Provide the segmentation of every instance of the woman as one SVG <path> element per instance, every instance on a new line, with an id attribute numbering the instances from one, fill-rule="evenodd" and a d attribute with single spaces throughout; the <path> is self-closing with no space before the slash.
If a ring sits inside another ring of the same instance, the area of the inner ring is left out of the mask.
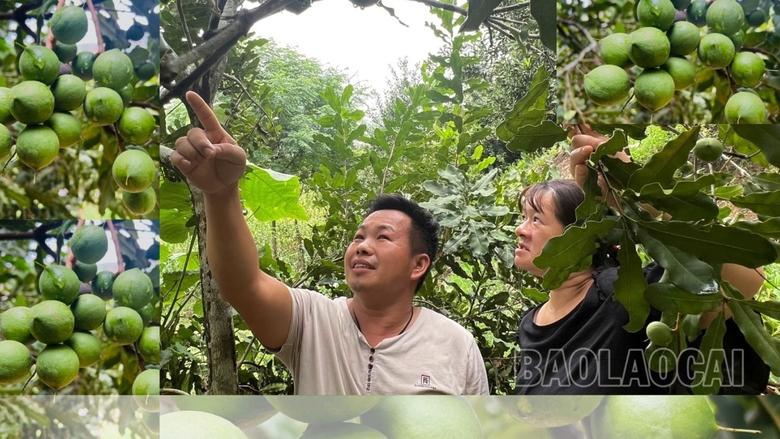
<path id="1" fill-rule="evenodd" d="M 685 373 L 662 376 L 649 370 L 644 357 L 644 349 L 648 344 L 644 330 L 629 334 L 623 327 L 628 321 L 628 315 L 624 307 L 613 298 L 614 283 L 617 278 L 617 264 L 611 252 L 600 250 L 591 267 L 573 274 L 557 288 L 550 292 L 548 301 L 530 310 L 522 317 L 518 331 L 518 341 L 521 349 L 516 388 L 518 394 L 634 394 L 679 392 L 687 381 Z M 520 241 L 515 252 L 515 266 L 538 277 L 544 277 L 544 272 L 532 263 L 550 239 L 563 234 L 565 227 L 575 222 L 575 210 L 584 198 L 582 189 L 587 173 L 583 169 L 588 158 L 603 140 L 596 137 L 579 135 L 573 137 L 572 172 L 577 181 L 555 180 L 532 186 L 525 191 L 520 201 L 524 219 L 516 231 Z M 731 363 L 737 378 L 745 377 L 748 382 L 722 388 L 722 392 L 757 393 L 764 391 L 768 377 L 768 368 L 744 340 L 733 322 L 729 321 L 724 346 L 727 352 L 740 349 L 741 357 Z M 764 281 L 756 270 L 724 263 L 721 276 L 748 298 L 756 294 Z M 648 283 L 658 282 L 664 269 L 654 263 L 644 270 Z M 652 309 L 647 323 L 658 320 L 661 313 Z M 712 317 L 704 315 L 701 321 L 705 327 Z M 700 339 L 690 345 L 698 346 Z"/>

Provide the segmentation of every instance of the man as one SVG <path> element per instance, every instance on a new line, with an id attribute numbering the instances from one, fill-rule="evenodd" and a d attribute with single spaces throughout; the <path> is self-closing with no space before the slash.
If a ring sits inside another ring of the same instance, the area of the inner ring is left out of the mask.
<path id="1" fill-rule="evenodd" d="M 331 300 L 313 291 L 291 288 L 258 269 L 256 248 L 242 212 L 237 183 L 245 170 L 246 154 L 222 127 L 213 112 L 197 93 L 188 92 L 186 98 L 204 128 L 192 128 L 185 137 L 178 138 L 171 159 L 192 184 L 204 193 L 208 229 L 207 236 L 208 259 L 222 295 L 241 315 L 261 343 L 276 353 L 293 374 L 296 394 L 319 395 L 355 394 L 416 394 L 421 393 L 488 394 L 488 386 L 484 363 L 472 335 L 456 323 L 433 311 L 413 305 L 413 297 L 429 270 L 438 245 L 438 225 L 426 210 L 401 196 L 383 196 L 375 201 L 345 252 L 344 265 L 347 283 L 354 297 Z"/>

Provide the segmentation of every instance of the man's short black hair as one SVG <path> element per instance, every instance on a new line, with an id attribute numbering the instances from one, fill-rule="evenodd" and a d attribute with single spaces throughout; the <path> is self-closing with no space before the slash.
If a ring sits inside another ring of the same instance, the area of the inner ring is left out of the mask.
<path id="1" fill-rule="evenodd" d="M 438 238 L 440 227 L 437 221 L 430 212 L 413 201 L 399 194 L 384 194 L 377 197 L 371 204 L 367 214 L 382 210 L 396 210 L 402 212 L 411 218 L 412 227 L 411 228 L 410 241 L 414 254 L 424 253 L 429 256 L 431 264 L 419 281 L 416 288 L 415 292 L 419 290 L 432 266 L 437 254 L 438 246 Z"/>

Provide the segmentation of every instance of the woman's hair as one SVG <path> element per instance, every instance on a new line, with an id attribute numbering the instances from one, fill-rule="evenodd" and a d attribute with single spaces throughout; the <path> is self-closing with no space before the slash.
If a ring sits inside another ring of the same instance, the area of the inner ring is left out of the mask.
<path id="1" fill-rule="evenodd" d="M 552 194 L 552 198 L 555 209 L 555 215 L 557 220 L 565 227 L 576 222 L 576 209 L 584 201 L 584 193 L 580 187 L 572 180 L 551 180 L 544 182 L 535 184 L 525 189 L 521 194 L 519 200 L 520 208 L 523 209 L 523 203 L 527 203 L 534 209 L 539 212 L 543 212 L 541 200 L 548 193 Z"/>
<path id="2" fill-rule="evenodd" d="M 523 209 L 523 203 L 528 203 L 535 211 L 543 212 L 541 200 L 548 193 L 552 195 L 552 199 L 555 210 L 555 217 L 564 228 L 576 222 L 576 209 L 584 200 L 584 191 L 572 180 L 557 179 L 535 184 L 525 189 L 519 197 L 519 207 Z M 592 266 L 598 270 L 612 266 L 617 266 L 617 246 L 606 243 L 601 243 L 592 260 Z"/>

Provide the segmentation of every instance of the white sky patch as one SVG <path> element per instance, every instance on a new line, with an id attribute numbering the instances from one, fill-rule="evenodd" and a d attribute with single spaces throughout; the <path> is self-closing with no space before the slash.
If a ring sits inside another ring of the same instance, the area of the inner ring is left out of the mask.
<path id="1" fill-rule="evenodd" d="M 386 6 L 395 9 L 395 15 L 409 27 L 403 25 L 383 8 L 374 6 L 363 9 L 355 7 L 347 0 L 322 0 L 313 2 L 311 7 L 299 15 L 284 11 L 256 23 L 251 30 L 260 37 L 272 39 L 281 45 L 288 46 L 308 57 L 316 59 L 325 65 L 346 71 L 351 83 L 362 83 L 380 93 L 385 90 L 391 66 L 395 66 L 397 60 L 407 57 L 413 66 L 441 47 L 442 42 L 425 23 L 429 22 L 438 23 L 438 18 L 431 14 L 426 5 L 408 0 L 384 0 Z"/>

